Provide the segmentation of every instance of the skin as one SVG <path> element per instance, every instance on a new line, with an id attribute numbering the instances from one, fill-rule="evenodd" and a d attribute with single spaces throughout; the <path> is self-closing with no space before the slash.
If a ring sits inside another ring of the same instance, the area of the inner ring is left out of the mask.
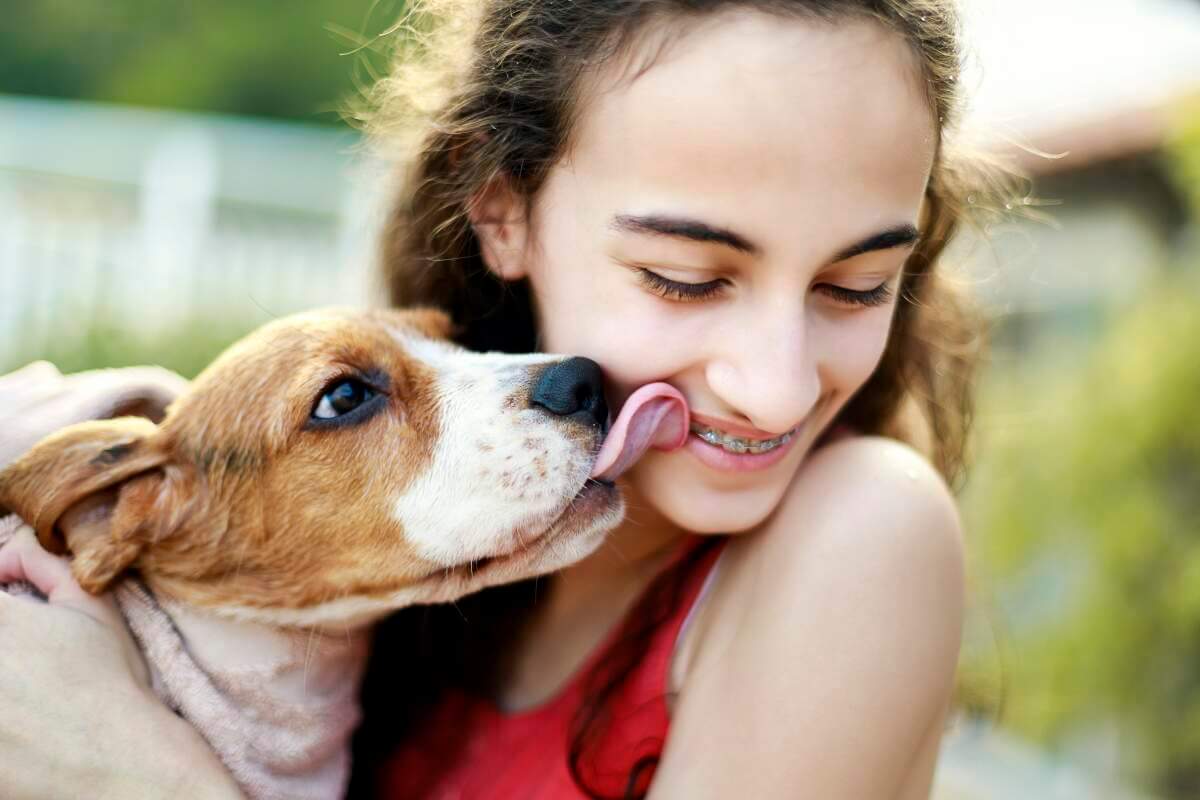
<path id="1" fill-rule="evenodd" d="M 612 64 L 590 82 L 569 152 L 529 206 L 498 181 L 478 200 L 473 219 L 488 266 L 505 279 L 528 277 L 536 293 L 544 350 L 590 356 L 605 366 L 614 405 L 646 381 L 668 380 L 714 425 L 764 439 L 795 429 L 796 438 L 785 458 L 763 471 L 734 473 L 705 466 L 690 450 L 649 454 L 621 481 L 630 505 L 628 519 L 596 554 L 557 575 L 528 633 L 516 645 L 516 663 L 498 699 L 504 708 L 523 708 L 552 696 L 618 620 L 688 532 L 731 534 L 717 578 L 674 657 L 672 733 L 651 790 L 651 798 L 796 797 L 918 798 L 927 796 L 958 650 L 963 606 L 961 529 L 950 492 L 923 458 L 907 446 L 879 438 L 843 435 L 816 447 L 829 423 L 874 370 L 886 341 L 895 302 L 861 306 L 833 287 L 859 292 L 895 285 L 910 247 L 900 245 L 849 256 L 855 245 L 920 224 L 923 194 L 935 153 L 936 132 L 911 51 L 901 38 L 871 23 L 820 24 L 738 11 L 703 19 L 674 34 L 660 52 L 649 34 L 635 56 L 658 52 L 651 66 L 637 74 Z M 684 302 L 659 295 L 639 277 L 639 267 L 682 284 L 722 280 L 718 295 Z M 663 233 L 663 219 L 690 221 L 685 230 L 733 233 L 745 247 Z M 101 755 L 128 769 L 132 761 L 107 742 Z M 44 687 L 33 685 L 26 703 L 51 702 Z M 15 573 L 8 551 L 0 552 L 0 578 Z M 184 754 L 189 771 L 212 766 Z M 121 681 L 115 665 L 105 684 Z"/>

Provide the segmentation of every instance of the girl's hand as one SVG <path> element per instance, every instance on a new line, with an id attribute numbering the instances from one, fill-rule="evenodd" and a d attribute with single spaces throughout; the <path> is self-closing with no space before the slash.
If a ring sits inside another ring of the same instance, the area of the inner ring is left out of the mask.
<path id="1" fill-rule="evenodd" d="M 106 798 L 241 798 L 234 782 L 197 732 L 158 701 L 147 686 L 147 669 L 112 599 L 88 596 L 71 577 L 66 561 L 42 551 L 30 529 L 24 528 L 0 550 L 0 584 L 22 580 L 32 584 L 48 599 L 43 603 L 0 593 L 0 783 L 6 800 L 71 797 Z M 80 421 L 132 414 L 161 419 L 167 405 L 188 385 L 181 377 L 157 368 L 101 370 L 66 376 L 44 361 L 0 377 L 0 469 L 20 456 L 42 437 Z"/>
<path id="2" fill-rule="evenodd" d="M 64 376 L 52 365 L 45 361 L 33 363 L 17 371 L 0 376 L 0 469 L 17 458 L 43 437 L 69 425 L 88 420 L 127 415 L 145 416 L 156 421 L 162 418 L 168 404 L 187 388 L 187 381 L 170 371 L 156 367 L 141 367 L 90 371 Z"/>
<path id="3" fill-rule="evenodd" d="M 145 665 L 111 598 L 87 595 L 72 578 L 66 561 L 43 551 L 27 526 L 0 551 L 0 582 L 27 581 L 49 598 L 46 604 L 0 593 L 0 785 L 10 800 L 59 797 L 124 798 L 241 797 L 236 785 L 198 733 L 158 701 L 148 687 Z"/>

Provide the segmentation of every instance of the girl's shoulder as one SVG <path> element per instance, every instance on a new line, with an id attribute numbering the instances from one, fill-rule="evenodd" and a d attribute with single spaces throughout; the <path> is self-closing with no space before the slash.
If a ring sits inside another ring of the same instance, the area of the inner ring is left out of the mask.
<path id="1" fill-rule="evenodd" d="M 797 594 L 807 595 L 806 576 L 831 586 L 857 587 L 855 597 L 890 602 L 886 589 L 902 590 L 907 582 L 940 577 L 942 586 L 951 594 L 961 590 L 964 562 L 962 529 L 953 493 L 927 459 L 908 445 L 880 436 L 849 436 L 820 448 L 803 464 L 775 512 L 758 530 L 731 538 L 722 569 L 727 578 L 724 587 L 714 587 L 713 599 L 730 603 L 749 611 L 755 604 L 778 604 Z M 752 578 L 761 591 L 751 593 L 729 592 L 729 585 L 740 578 Z M 876 580 L 869 587 L 861 584 L 868 576 Z"/>
<path id="2" fill-rule="evenodd" d="M 860 548 L 863 556 L 887 546 L 901 545 L 909 556 L 911 546 L 930 556 L 962 560 L 961 526 L 953 493 L 927 458 L 905 443 L 879 436 L 847 436 L 819 449 L 803 464 L 773 516 L 753 535 L 739 538 L 735 551 L 744 551 L 747 560 L 805 557 L 828 537 L 834 536 L 837 547 Z"/>
<path id="3" fill-rule="evenodd" d="M 839 595 L 888 607 L 913 583 L 933 584 L 944 595 L 938 604 L 951 618 L 962 603 L 965 558 L 961 523 L 951 489 L 924 456 L 906 444 L 879 436 L 846 436 L 819 449 L 804 463 L 775 512 L 758 530 L 729 537 L 718 573 L 687 638 L 701 641 L 722 619 L 735 620 L 749 613 L 768 613 L 807 599 L 815 586 L 842 590 Z"/>
<path id="4" fill-rule="evenodd" d="M 680 698 L 674 709 L 684 731 L 721 721 L 749 734 L 744 746 L 770 748 L 772 741 L 796 742 L 795 763 L 810 771 L 814 786 L 859 786 L 853 796 L 881 796 L 885 784 L 893 789 L 911 760 L 913 742 L 934 741 L 950 696 L 960 640 L 964 601 L 964 559 L 961 526 L 952 493 L 927 460 L 910 447 L 889 439 L 859 436 L 840 439 L 811 454 L 773 516 L 758 530 L 730 537 L 710 589 L 678 649 L 671 676 Z M 668 750 L 663 769 L 695 757 L 704 746 L 682 734 Z M 843 760 L 851 754 L 862 768 L 878 769 L 879 786 L 867 786 Z M 773 763 L 762 775 L 792 786 L 789 765 Z M 828 781 L 816 780 L 828 769 Z"/>

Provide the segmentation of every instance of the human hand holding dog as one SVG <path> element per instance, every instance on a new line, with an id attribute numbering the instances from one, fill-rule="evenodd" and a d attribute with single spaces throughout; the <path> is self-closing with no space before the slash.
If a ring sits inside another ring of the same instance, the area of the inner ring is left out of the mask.
<path id="1" fill-rule="evenodd" d="M 65 559 L 44 552 L 26 526 L 0 552 L 0 582 L 27 581 L 48 598 L 44 604 L 0 593 L 0 781 L 7 798 L 85 797 L 108 798 L 241 797 L 235 784 L 197 732 L 160 703 L 149 689 L 145 665 L 110 597 L 89 596 L 74 580 Z"/>
<path id="2" fill-rule="evenodd" d="M 0 469 L 10 463 L 47 435 L 76 422 L 128 415 L 144 416 L 156 421 L 161 420 L 168 405 L 187 388 L 188 381 L 172 372 L 158 367 L 136 367 L 117 369 L 92 370 L 64 376 L 50 363 L 41 361 L 32 363 L 16 371 L 0 376 Z"/>
<path id="3" fill-rule="evenodd" d="M 22 528 L 0 551 L 0 584 L 21 581 L 31 584 L 48 599 L 42 604 L 0 593 L 0 780 L 6 798 L 87 797 L 241 797 L 233 782 L 198 734 L 153 697 L 147 684 L 146 667 L 110 597 L 95 597 L 83 591 L 71 575 L 66 560 L 43 551 L 29 528 Z M 79 421 L 128 413 L 160 418 L 169 402 L 186 387 L 186 380 L 158 368 L 94 371 L 65 376 L 48 363 L 40 362 L 0 377 L 0 466 L 11 462 L 46 435 Z"/>

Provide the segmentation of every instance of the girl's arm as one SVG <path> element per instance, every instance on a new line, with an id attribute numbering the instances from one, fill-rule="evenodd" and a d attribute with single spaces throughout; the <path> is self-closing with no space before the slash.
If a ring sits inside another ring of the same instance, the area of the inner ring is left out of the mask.
<path id="1" fill-rule="evenodd" d="M 45 436 L 73 423 L 125 415 L 141 415 L 156 420 L 161 419 L 168 404 L 187 388 L 187 381 L 174 373 L 158 367 L 139 367 L 94 370 L 63 376 L 51 363 L 40 361 L 0 377 L 0 470 Z"/>
<path id="2" fill-rule="evenodd" d="M 45 604 L 0 593 L 0 785 L 10 800 L 57 797 L 122 798 L 241 798 L 240 790 L 198 733 L 159 702 L 146 684 L 144 665 L 112 601 L 90 596 L 75 583 L 66 561 L 43 552 L 27 527 L 0 551 L 0 583 L 23 580 L 33 584 L 50 599 Z"/>
<path id="3" fill-rule="evenodd" d="M 665 752 L 650 793 L 650 798 L 828 798 L 861 800 L 926 798 L 954 678 L 964 609 L 964 572 L 960 522 L 949 490 L 924 459 L 904 445 L 880 438 L 857 438 L 834 443 L 814 453 L 798 475 L 782 505 L 762 530 L 731 541 L 716 582 L 682 656 L 682 683 Z"/>
<path id="4" fill-rule="evenodd" d="M 49 598 L 45 604 L 0 593 L 0 786 L 5 799 L 62 797 L 115 798 L 240 798 L 236 785 L 199 734 L 157 700 L 147 685 L 144 664 L 112 601 L 87 595 L 73 580 L 65 561 L 43 552 L 27 527 L 0 550 L 0 584 L 27 580 Z M 0 377 L 0 469 L 41 438 L 64 426 L 84 420 L 129 413 L 160 417 L 166 405 L 187 385 L 181 377 L 155 368 L 94 371 L 64 377 L 49 363 L 41 362 Z"/>

